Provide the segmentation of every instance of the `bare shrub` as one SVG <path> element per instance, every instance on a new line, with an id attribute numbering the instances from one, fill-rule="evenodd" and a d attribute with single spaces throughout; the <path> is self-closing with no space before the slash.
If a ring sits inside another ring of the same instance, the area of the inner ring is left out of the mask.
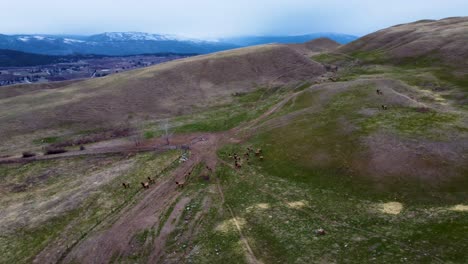
<path id="1" fill-rule="evenodd" d="M 44 156 L 45 155 L 50 155 L 63 153 L 67 152 L 67 150 L 62 148 L 58 148 L 48 147 L 49 148 L 45 148 Z"/>
<path id="2" fill-rule="evenodd" d="M 22 157 L 25 158 L 33 157 L 36 156 L 36 153 L 31 152 L 27 151 L 26 151 L 22 153 Z"/>

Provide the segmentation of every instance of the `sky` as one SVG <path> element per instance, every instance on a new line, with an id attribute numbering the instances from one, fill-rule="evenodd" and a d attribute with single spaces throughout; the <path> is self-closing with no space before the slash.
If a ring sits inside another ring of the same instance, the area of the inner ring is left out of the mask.
<path id="1" fill-rule="evenodd" d="M 462 0 L 349 0 L 345 1 L 329 0 L 201 0 L 194 1 L 186 0 L 8 0 L 0 0 L 1 15 L 0 20 L 0 34 L 66 34 L 87 35 L 105 32 L 115 32 L 132 31 L 178 35 L 195 38 L 210 39 L 225 37 L 247 35 L 296 35 L 320 32 L 335 32 L 361 36 L 392 25 L 424 19 L 437 19 L 454 16 L 468 16 L 468 0 Z"/>

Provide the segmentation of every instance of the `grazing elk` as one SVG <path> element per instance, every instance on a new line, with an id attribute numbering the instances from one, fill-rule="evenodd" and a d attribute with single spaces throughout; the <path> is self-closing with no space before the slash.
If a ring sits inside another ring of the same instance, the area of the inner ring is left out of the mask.
<path id="1" fill-rule="evenodd" d="M 376 90 L 377 95 L 383 95 L 383 92 L 379 89 Z"/>
<path id="2" fill-rule="evenodd" d="M 262 154 L 262 149 L 257 149 L 255 152 L 255 156 L 260 156 L 261 152 Z"/>
<path id="3" fill-rule="evenodd" d="M 155 180 L 149 177 L 147 177 L 149 185 L 150 184 L 155 184 Z"/>
<path id="4" fill-rule="evenodd" d="M 145 189 L 149 189 L 149 183 L 147 182 L 141 182 L 142 187 Z"/>
<path id="5" fill-rule="evenodd" d="M 179 182 L 177 181 L 175 182 L 178 188 L 183 188 L 185 184 L 185 182 Z"/>
<path id="6" fill-rule="evenodd" d="M 321 227 L 319 230 L 318 228 L 315 232 L 316 235 L 321 236 L 326 235 L 327 232 L 323 229 Z"/>
<path id="7" fill-rule="evenodd" d="M 383 105 L 381 106 L 383 110 L 387 110 L 388 109 L 387 105 Z"/>
<path id="8" fill-rule="evenodd" d="M 130 183 L 124 183 L 126 182 L 122 183 L 122 184 L 125 189 L 130 188 Z"/>

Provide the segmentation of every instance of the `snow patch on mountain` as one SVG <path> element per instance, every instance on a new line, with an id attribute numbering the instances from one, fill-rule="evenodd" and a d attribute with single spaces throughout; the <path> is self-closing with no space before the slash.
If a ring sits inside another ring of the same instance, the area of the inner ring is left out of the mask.
<path id="1" fill-rule="evenodd" d="M 65 38 L 64 37 L 63 42 L 67 44 L 80 43 L 84 43 L 85 41 L 74 39 Z"/>

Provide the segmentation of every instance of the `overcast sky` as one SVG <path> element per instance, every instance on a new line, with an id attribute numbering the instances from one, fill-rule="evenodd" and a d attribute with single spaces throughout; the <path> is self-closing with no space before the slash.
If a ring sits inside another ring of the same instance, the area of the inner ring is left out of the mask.
<path id="1" fill-rule="evenodd" d="M 0 33 L 7 34 L 31 33 L 64 34 L 90 34 L 117 31 L 135 31 L 171 34 L 200 38 L 212 38 L 241 35 L 293 35 L 318 32 L 334 32 L 352 34 L 360 36 L 393 25 L 423 19 L 438 19 L 451 16 L 468 16 L 468 0 L 390 0 L 386 1 L 372 0 L 207 0 L 192 1 L 188 0 L 20 0 L 0 0 Z"/>

